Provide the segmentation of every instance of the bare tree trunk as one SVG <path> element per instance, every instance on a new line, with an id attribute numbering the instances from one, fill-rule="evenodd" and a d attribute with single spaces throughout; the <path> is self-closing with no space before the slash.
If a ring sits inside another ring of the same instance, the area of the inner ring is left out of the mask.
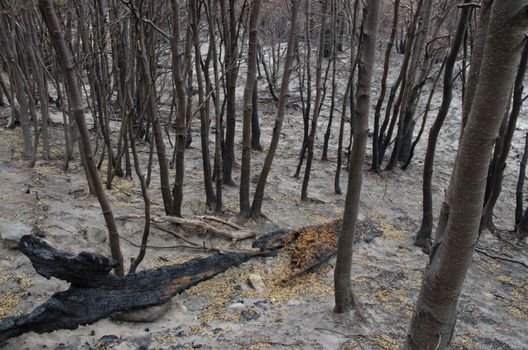
<path id="1" fill-rule="evenodd" d="M 492 150 L 509 96 L 520 54 L 519 48 L 524 39 L 524 32 L 528 24 L 525 14 L 528 0 L 506 0 L 495 2 L 491 12 L 488 38 L 481 66 L 479 80 L 468 119 L 459 147 L 456 166 L 453 176 L 454 180 L 448 221 L 443 239 L 433 249 L 430 261 L 425 271 L 421 289 L 411 323 L 407 340 L 404 347 L 410 349 L 447 349 L 452 341 L 455 323 L 458 299 L 470 264 L 477 239 L 484 199 L 485 181 Z"/>
<path id="2" fill-rule="evenodd" d="M 389 40 L 385 51 L 384 62 L 381 84 L 381 89 L 375 109 L 374 118 L 374 125 L 372 149 L 373 154 L 372 161 L 372 170 L 377 173 L 380 173 L 379 143 L 380 135 L 380 123 L 381 111 L 386 94 L 388 73 L 390 65 L 390 58 L 398 27 L 400 0 L 395 0 L 394 4 L 392 28 Z M 391 108 L 388 105 L 387 108 Z"/>
<path id="3" fill-rule="evenodd" d="M 397 133 L 391 157 L 387 165 L 386 170 L 392 170 L 400 158 L 400 154 L 405 137 L 408 137 L 407 131 L 413 115 L 408 113 L 409 106 L 413 103 L 416 74 L 419 69 L 425 47 L 427 34 L 430 26 L 430 21 L 432 9 L 432 0 L 422 0 L 421 8 L 417 13 L 419 16 L 418 26 L 414 35 L 415 36 L 412 48 L 412 52 L 402 86 L 401 95 L 401 102 L 399 106 L 399 116 Z"/>
<path id="4" fill-rule="evenodd" d="M 182 70 L 180 43 L 181 36 L 180 21 L 181 21 L 179 4 L 177 0 L 171 0 L 172 20 L 173 28 L 171 44 L 172 54 L 172 72 L 177 102 L 176 103 L 175 134 L 176 134 L 175 149 L 175 163 L 176 169 L 173 190 L 173 199 L 172 208 L 174 215 L 181 216 L 181 209 L 183 197 L 183 187 L 185 167 L 184 162 L 185 157 L 186 135 L 186 93 L 184 87 L 184 81 L 181 74 Z"/>
<path id="5" fill-rule="evenodd" d="M 352 72 L 348 80 L 347 86 L 343 98 L 340 124 L 338 140 L 337 160 L 336 171 L 334 181 L 334 192 L 337 194 L 343 194 L 340 186 L 340 177 L 342 164 L 343 152 L 343 143 L 344 135 L 345 121 L 346 107 L 349 102 L 349 98 L 351 91 L 351 87 L 354 81 L 353 76 L 354 69 L 352 69 Z"/>
<path id="6" fill-rule="evenodd" d="M 308 188 L 312 164 L 315 139 L 316 138 L 317 124 L 320 113 L 321 96 L 322 64 L 324 53 L 325 32 L 327 19 L 326 20 L 328 5 L 328 0 L 323 0 L 320 32 L 318 53 L 318 57 L 316 67 L 316 83 L 315 87 L 316 91 L 311 127 L 307 145 L 307 151 L 306 164 L 301 193 L 301 200 L 308 200 Z"/>
<path id="7" fill-rule="evenodd" d="M 70 107 L 81 136 L 80 152 L 83 153 L 86 161 L 87 173 L 93 182 L 95 193 L 99 201 L 108 230 L 109 236 L 110 248 L 112 256 L 118 263 L 115 269 L 117 275 L 124 275 L 123 258 L 120 247 L 119 236 L 111 205 L 107 197 L 97 171 L 93 157 L 89 132 L 86 123 L 82 104 L 81 95 L 70 52 L 66 44 L 52 0 L 39 0 L 39 8 L 50 34 L 52 43 L 63 71 L 64 76 L 67 82 L 69 95 Z"/>
<path id="8" fill-rule="evenodd" d="M 431 106 L 438 82 L 442 76 L 443 71 L 445 67 L 446 61 L 445 57 L 441 66 L 437 73 L 431 88 L 427 102 L 423 114 L 422 123 L 417 136 L 415 140 L 411 146 L 409 157 L 406 162 L 402 167 L 403 171 L 407 169 L 414 155 L 415 149 L 420 140 L 425 128 L 428 118 L 429 113 L 431 110 Z"/>
<path id="9" fill-rule="evenodd" d="M 150 233 L 151 203 L 144 175 L 141 169 L 141 166 L 136 148 L 136 142 L 133 130 L 133 113 L 130 113 L 129 119 L 127 123 L 128 134 L 131 145 L 132 153 L 134 161 L 134 165 L 136 173 L 140 182 L 142 196 L 144 201 L 144 208 L 145 220 L 143 232 L 140 249 L 138 256 L 132 259 L 129 271 L 129 273 L 134 273 L 139 265 L 144 259 L 146 253 L 148 238 Z M 132 98 L 129 90 L 129 102 L 132 102 Z M 121 100 L 123 109 L 125 104 L 122 100 Z M 134 111 L 133 107 L 130 111 Z"/>
<path id="10" fill-rule="evenodd" d="M 236 85 L 238 73 L 237 62 L 237 43 L 238 39 L 235 12 L 235 0 L 229 0 L 229 8 L 226 9 L 226 0 L 220 0 L 222 13 L 222 18 L 224 22 L 224 37 L 226 53 L 225 54 L 225 75 L 227 94 L 226 98 L 227 102 L 226 128 L 225 145 L 223 164 L 223 180 L 225 184 L 232 185 L 234 184 L 232 176 L 234 161 L 234 142 L 236 123 Z"/>
<path id="11" fill-rule="evenodd" d="M 252 99 L 255 87 L 257 70 L 258 38 L 258 23 L 261 0 L 254 0 L 251 6 L 251 10 L 249 22 L 249 35 L 247 61 L 247 77 L 243 100 L 243 122 L 242 145 L 242 157 L 239 198 L 240 196 L 240 215 L 246 218 L 251 217 L 251 210 L 249 194 L 250 186 L 251 152 L 251 130 L 252 108 Z"/>
<path id="12" fill-rule="evenodd" d="M 433 168 L 436 149 L 437 140 L 442 127 L 448 114 L 452 99 L 453 81 L 453 73 L 457 58 L 458 53 L 463 40 L 464 35 L 471 10 L 469 6 L 464 6 L 461 13 L 458 26 L 454 37 L 446 60 L 443 85 L 443 91 L 442 102 L 436 118 L 430 131 L 428 139 L 428 143 L 425 157 L 422 187 L 423 196 L 422 215 L 422 223 L 415 240 L 415 245 L 429 249 L 431 244 L 430 240 L 432 232 L 433 222 L 432 183 Z M 468 4 L 469 0 L 464 2 Z"/>
<path id="13" fill-rule="evenodd" d="M 354 138 L 348 178 L 348 186 L 344 212 L 342 229 L 338 239 L 337 248 L 337 258 L 334 276 L 335 294 L 335 312 L 340 313 L 348 312 L 355 304 L 351 283 L 351 272 L 353 244 L 358 218 L 358 212 L 363 176 L 363 167 L 365 160 L 368 135 L 368 124 L 370 104 L 371 84 L 375 54 L 379 12 L 381 1 L 377 0 L 368 1 L 366 18 L 361 36 L 361 47 L 356 96 L 356 108 L 353 112 L 354 128 Z"/>
<path id="14" fill-rule="evenodd" d="M 305 45 L 305 62 L 304 69 L 306 73 L 306 80 L 307 88 L 306 101 L 303 113 L 303 139 L 297 167 L 294 176 L 295 178 L 299 177 L 303 162 L 305 157 L 309 136 L 309 120 L 312 102 L 312 91 L 311 52 L 312 51 L 311 40 L 310 22 L 311 22 L 311 0 L 305 0 L 306 8 L 306 17 L 304 29 Z M 304 85 L 300 85 L 300 90 L 304 89 Z"/>
<path id="15" fill-rule="evenodd" d="M 337 88 L 336 77 L 337 46 L 336 31 L 337 33 L 337 8 L 335 3 L 333 0 L 332 5 L 332 43 L 330 48 L 328 43 L 325 44 L 325 51 L 328 50 L 332 52 L 331 64 L 332 66 L 332 73 L 331 86 L 332 90 L 330 100 L 330 106 L 329 117 L 326 131 L 324 137 L 323 149 L 322 154 L 321 160 L 324 161 L 328 160 L 328 150 L 329 142 L 331 134 L 335 104 L 335 97 Z M 330 54 L 328 52 L 328 57 Z"/>
<path id="16" fill-rule="evenodd" d="M 30 115 L 28 97 L 24 88 L 23 80 L 25 79 L 20 66 L 18 63 L 9 41 L 7 34 L 9 31 L 7 27 L 5 15 L 0 15 L 0 55 L 9 66 L 13 79 L 13 83 L 16 96 L 20 106 L 20 118 L 23 140 L 23 157 L 30 160 L 33 155 L 33 144 L 30 126 Z"/>
<path id="17" fill-rule="evenodd" d="M 146 108 L 152 128 L 153 140 L 155 143 L 158 160 L 160 176 L 160 185 L 165 211 L 167 215 L 175 215 L 172 209 L 172 204 L 173 200 L 170 187 L 169 176 L 169 168 L 166 156 L 165 146 L 157 108 L 156 97 L 155 82 L 151 72 L 151 64 L 147 56 L 147 49 L 144 30 L 144 25 L 140 17 L 142 13 L 135 13 L 135 17 L 138 39 L 138 50 L 143 80 L 147 84 L 146 89 Z M 140 11 L 134 7 L 133 11 Z"/>
<path id="18" fill-rule="evenodd" d="M 260 142 L 260 138 L 261 134 L 259 121 L 258 108 L 258 82 L 256 79 L 252 97 L 251 120 L 251 148 L 254 150 L 262 151 L 262 147 Z M 258 66 L 258 60 L 257 62 L 257 68 Z"/>
<path id="19" fill-rule="evenodd" d="M 219 212 L 222 210 L 223 202 L 222 193 L 223 187 L 222 171 L 223 167 L 222 162 L 222 127 L 220 103 L 220 94 L 218 90 L 220 83 L 218 60 L 218 56 L 216 44 L 216 23 L 218 7 L 218 0 L 208 0 L 209 17 L 208 15 L 209 35 L 213 65 L 214 79 L 216 90 L 213 103 L 214 103 L 215 116 L 214 120 L 215 130 L 214 174 L 216 192 L 215 211 Z"/>
<path id="20" fill-rule="evenodd" d="M 486 226 L 493 230 L 492 217 L 494 208 L 502 189 L 502 182 L 507 159 L 511 148 L 511 144 L 523 102 L 523 84 L 528 62 L 528 41 L 525 41 L 518 70 L 513 89 L 513 96 L 512 109 L 509 115 L 507 126 L 503 136 L 497 142 L 497 151 L 496 162 L 494 162 L 492 175 L 488 179 L 488 183 L 491 190 L 484 206 L 480 228 L 480 233 Z"/>
<path id="21" fill-rule="evenodd" d="M 203 77 L 201 67 L 201 56 L 199 32 L 199 6 L 196 0 L 191 0 L 189 4 L 191 12 L 191 28 L 193 36 L 193 41 L 195 52 L 195 63 L 196 79 L 198 87 L 198 98 L 200 117 L 200 133 L 202 160 L 204 179 L 204 185 L 206 197 L 206 206 L 211 207 L 215 201 L 215 196 L 212 181 L 209 146 L 209 114 L 207 105 L 209 101 L 205 101 L 204 94 Z"/>
<path id="22" fill-rule="evenodd" d="M 277 108 L 276 117 L 271 141 L 256 188 L 251 210 L 254 217 L 260 217 L 263 197 L 267 178 L 269 174 L 278 145 L 282 128 L 288 95 L 289 89 L 290 78 L 293 67 L 294 53 L 295 43 L 297 35 L 297 25 L 300 0 L 294 0 L 291 9 L 291 24 L 288 42 L 286 58 L 281 85 L 281 91 Z"/>
<path id="23" fill-rule="evenodd" d="M 519 169 L 519 173 L 516 190 L 516 197 L 515 220 L 515 227 L 517 228 L 522 218 L 523 214 L 523 190 L 526 172 L 526 166 L 528 162 L 528 133 L 526 133 L 524 150 Z"/>

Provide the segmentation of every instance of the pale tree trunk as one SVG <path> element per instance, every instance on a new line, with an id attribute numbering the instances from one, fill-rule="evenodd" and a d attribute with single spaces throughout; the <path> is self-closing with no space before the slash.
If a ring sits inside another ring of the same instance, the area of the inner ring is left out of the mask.
<path id="1" fill-rule="evenodd" d="M 251 131 L 252 109 L 252 102 L 255 86 L 257 70 L 257 56 L 258 52 L 257 48 L 258 40 L 258 23 L 261 0 L 254 0 L 251 6 L 251 10 L 249 22 L 249 36 L 247 62 L 247 76 L 243 99 L 243 122 L 242 145 L 242 161 L 241 166 L 240 189 L 239 195 L 240 203 L 240 215 L 246 218 L 251 217 L 251 211 L 249 194 L 250 186 L 251 152 Z"/>
<path id="2" fill-rule="evenodd" d="M 124 271 L 123 264 L 123 258 L 120 247 L 119 239 L 119 235 L 111 206 L 105 192 L 94 161 L 93 156 L 90 137 L 83 109 L 80 91 L 74 65 L 71 58 L 71 54 L 66 44 L 52 0 L 39 0 L 39 8 L 50 34 L 51 40 L 68 86 L 68 93 L 70 104 L 70 108 L 74 116 L 76 124 L 78 128 L 81 140 L 80 147 L 80 152 L 84 154 L 87 176 L 89 176 L 93 182 L 95 193 L 99 201 L 109 234 L 110 247 L 112 256 L 118 263 L 115 269 L 117 275 L 123 275 Z"/>
<path id="3" fill-rule="evenodd" d="M 484 198 L 485 182 L 493 146 L 497 136 L 519 61 L 521 45 L 524 39 L 524 32 L 528 26 L 526 15 L 528 0 L 504 0 L 495 3 L 491 11 L 488 38 L 481 65 L 478 83 L 466 126 L 459 147 L 456 166 L 453 176 L 453 189 L 450 204 L 449 216 L 444 236 L 433 249 L 430 262 L 425 269 L 424 278 L 411 323 L 407 340 L 404 347 L 408 349 L 446 349 L 451 345 L 456 318 L 457 303 L 472 257 L 477 240 Z"/>
<path id="4" fill-rule="evenodd" d="M 291 72 L 293 68 L 295 42 L 297 38 L 297 24 L 300 0 L 294 0 L 291 10 L 291 24 L 288 42 L 286 58 L 282 80 L 279 100 L 277 108 L 276 117 L 271 141 L 268 152 L 266 155 L 261 173 L 259 177 L 251 209 L 253 217 L 259 217 L 261 214 L 261 209 L 266 181 L 270 171 L 280 138 L 288 96 Z"/>
<path id="5" fill-rule="evenodd" d="M 335 292 L 335 312 L 342 313 L 349 311 L 354 305 L 354 301 L 351 283 L 351 272 L 353 245 L 358 218 L 359 203 L 363 178 L 363 167 L 365 159 L 368 136 L 368 125 L 370 104 L 371 84 L 375 52 L 379 12 L 381 0 L 370 0 L 367 5 L 367 13 L 361 37 L 361 47 L 356 95 L 356 108 L 353 112 L 354 130 L 354 137 L 348 177 L 348 186 L 344 212 L 342 229 L 337 244 L 337 258 L 334 276 Z"/>

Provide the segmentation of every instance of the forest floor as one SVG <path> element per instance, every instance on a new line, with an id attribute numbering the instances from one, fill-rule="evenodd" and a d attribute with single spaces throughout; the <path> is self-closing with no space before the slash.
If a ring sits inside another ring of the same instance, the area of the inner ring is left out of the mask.
<path id="1" fill-rule="evenodd" d="M 408 171 L 397 170 L 377 175 L 369 172 L 366 165 L 359 219 L 383 234 L 369 235 L 362 231 L 353 256 L 353 285 L 368 322 L 364 322 L 355 316 L 336 316 L 333 312 L 333 259 L 312 273 L 283 283 L 284 274 L 289 268 L 288 251 L 281 252 L 277 257 L 255 258 L 173 298 L 172 307 L 161 319 L 151 323 L 131 323 L 107 319 L 73 330 L 61 330 L 41 335 L 29 333 L 7 341 L 3 349 L 283 349 L 398 349 L 405 336 L 428 257 L 412 244 L 421 218 L 421 184 L 424 138 Z M 87 194 L 87 186 L 77 158 L 71 162 L 68 174 L 62 171 L 62 141 L 54 141 L 51 161 L 40 161 L 30 170 L 21 159 L 20 129 L 6 130 L 5 125 L 8 109 L 0 110 L 0 215 L 2 219 L 27 223 L 37 226 L 41 235 L 55 248 L 70 252 L 91 251 L 109 255 L 103 220 L 97 200 Z M 528 273 L 522 265 L 495 259 L 476 252 L 460 299 L 454 349 L 528 349 Z M 288 110 L 277 155 L 267 184 L 263 210 L 266 220 L 245 222 L 244 226 L 264 233 L 277 228 L 296 228 L 342 218 L 345 196 L 334 194 L 333 185 L 337 144 L 334 136 L 330 144 L 330 161 L 318 161 L 327 117 L 323 110 L 309 190 L 310 201 L 300 201 L 301 178 L 293 178 L 302 139 L 302 119 L 299 105 L 292 101 Z M 17 250 L 0 247 L 0 317 L 27 313 L 58 291 L 67 289 L 67 283 L 54 279 L 48 280 L 36 274 L 27 258 Z M 519 140 L 512 149 L 512 159 L 505 173 L 505 186 L 495 212 L 495 222 L 503 231 L 503 240 L 486 231 L 477 246 L 489 253 L 528 263 L 526 244 L 515 241 L 507 231 L 512 228 L 517 159 L 523 147 Z M 204 200 L 198 120 L 193 126 L 194 143 L 187 152 L 184 194 L 184 217 L 191 217 L 208 213 Z M 456 116 L 459 108 L 453 107 L 438 147 L 434 177 L 434 201 L 436 214 L 448 182 L 457 146 L 458 130 Z M 182 242 L 171 234 L 153 228 L 146 257 L 140 269 L 182 262 L 205 254 L 170 247 Z M 143 213 L 143 204 L 136 175 L 132 181 L 116 178 L 113 189 L 108 192 L 117 216 Z M 119 220 L 119 228 L 125 261 L 137 254 L 138 248 L 128 242 L 139 243 L 143 224 L 141 220 Z M 217 247 L 248 248 L 251 241 L 232 243 L 200 232 L 179 230 L 179 234 L 193 241 L 210 243 Z M 221 217 L 237 222 L 238 202 L 238 187 L 225 187 L 225 210 Z M 262 103 L 260 109 L 264 149 L 269 143 L 274 117 L 274 105 Z M 162 214 L 158 177 L 154 176 L 150 188 L 154 214 Z M 252 179 L 259 174 L 266 152 L 252 151 Z M 262 275 L 267 289 L 259 293 L 249 286 L 248 277 L 252 273 Z M 61 140 L 62 125 L 51 129 L 53 140 Z M 148 144 L 139 146 L 142 159 L 148 158 Z M 342 171 L 341 188 L 346 192 L 347 173 Z M 260 81 L 260 92 L 265 93 L 265 81 Z M 337 135 L 338 121 L 334 121 L 333 135 Z M 237 157 L 235 182 L 240 170 Z M 241 142 L 237 139 L 237 156 Z M 61 119 L 57 111 L 54 119 Z"/>

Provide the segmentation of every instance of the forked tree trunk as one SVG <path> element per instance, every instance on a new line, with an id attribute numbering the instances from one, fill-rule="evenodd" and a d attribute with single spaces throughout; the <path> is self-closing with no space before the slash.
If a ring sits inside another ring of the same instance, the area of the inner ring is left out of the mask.
<path id="1" fill-rule="evenodd" d="M 276 117 L 271 141 L 268 152 L 266 155 L 261 173 L 258 180 L 251 209 L 253 217 L 260 217 L 261 213 L 261 209 L 265 186 L 270 171 L 280 138 L 288 96 L 291 72 L 293 68 L 295 42 L 297 37 L 297 24 L 300 0 L 294 0 L 291 10 L 291 23 L 286 58 L 282 80 L 279 100 L 277 108 Z"/>
<path id="2" fill-rule="evenodd" d="M 101 207 L 104 218 L 108 229 L 110 246 L 112 256 L 118 263 L 115 268 L 116 274 L 123 275 L 124 271 L 123 264 L 123 258 L 120 247 L 119 236 L 111 205 L 106 195 L 93 158 L 90 137 L 84 114 L 80 92 L 74 65 L 72 61 L 70 52 L 66 44 L 52 0 L 39 0 L 39 8 L 50 34 L 51 40 L 61 66 L 68 88 L 68 93 L 70 104 L 70 108 L 74 116 L 81 137 L 80 152 L 83 153 L 86 162 L 87 174 L 93 183 L 95 192 Z"/>
<path id="3" fill-rule="evenodd" d="M 519 48 L 524 39 L 524 32 L 528 26 L 526 15 L 528 0 L 504 0 L 495 3 L 491 12 L 488 37 L 480 71 L 479 80 L 466 126 L 459 147 L 456 166 L 453 176 L 453 188 L 448 219 L 445 234 L 431 254 L 431 260 L 425 270 L 421 288 L 404 348 L 411 349 L 446 349 L 451 345 L 455 324 L 458 299 L 470 264 L 477 239 L 483 205 L 486 177 L 492 150 L 509 96 L 520 54 Z"/>
<path id="4" fill-rule="evenodd" d="M 247 64 L 247 76 L 243 99 L 243 122 L 242 145 L 242 157 L 241 170 L 239 198 L 240 202 L 240 215 L 246 218 L 251 217 L 251 208 L 249 195 L 250 185 L 251 155 L 251 137 L 252 105 L 257 73 L 257 57 L 258 51 L 257 47 L 258 41 L 258 23 L 261 0 L 254 0 L 251 6 L 251 10 L 249 22 L 249 34 Z"/>
<path id="5" fill-rule="evenodd" d="M 348 180 L 348 186 L 344 212 L 342 229 L 338 239 L 337 248 L 337 258 L 334 277 L 335 291 L 335 312 L 342 313 L 349 311 L 354 305 L 354 301 L 351 283 L 351 272 L 353 243 L 357 227 L 359 203 L 363 177 L 363 167 L 365 159 L 368 136 L 368 126 L 373 65 L 375 57 L 375 52 L 379 12 L 381 0 L 370 0 L 367 6 L 367 13 L 361 36 L 361 47 L 356 95 L 356 108 L 353 112 L 354 128 L 354 135 Z"/>

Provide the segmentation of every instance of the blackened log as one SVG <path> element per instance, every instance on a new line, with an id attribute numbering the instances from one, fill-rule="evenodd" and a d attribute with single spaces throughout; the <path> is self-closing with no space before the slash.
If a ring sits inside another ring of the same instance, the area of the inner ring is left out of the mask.
<path id="1" fill-rule="evenodd" d="M 74 255 L 56 250 L 43 241 L 34 236 L 27 235 L 22 237 L 19 243 L 19 250 L 25 254 L 30 259 L 35 270 L 42 276 L 48 278 L 53 277 L 70 282 L 72 286 L 81 287 L 95 287 L 101 285 L 101 280 L 106 278 L 108 274 L 117 264 L 117 262 L 104 256 L 86 252 L 82 252 L 78 255 Z"/>
<path id="2" fill-rule="evenodd" d="M 6 318 L 0 321 L 0 344 L 11 338 L 27 332 L 45 333 L 60 329 L 75 329 L 80 325 L 87 325 L 109 316 L 119 311 L 126 311 L 158 305 L 169 301 L 173 296 L 202 281 L 209 279 L 233 266 L 239 265 L 257 254 L 249 253 L 216 253 L 206 258 L 193 259 L 181 264 L 161 267 L 156 269 L 146 270 L 125 276 L 104 275 L 102 271 L 111 269 L 114 264 L 111 260 L 95 254 L 82 253 L 76 256 L 57 251 L 36 238 L 25 236 L 21 241 L 21 247 L 26 255 L 31 259 L 38 273 L 48 278 L 51 276 L 68 279 L 77 283 L 65 291 L 56 293 L 46 302 L 35 309 L 31 313 L 20 316 Z M 90 287 L 88 282 L 82 282 L 84 271 L 86 280 L 96 276 L 96 281 Z M 95 268 L 87 267 L 93 261 Z M 66 262 L 69 268 L 62 266 Z"/>

